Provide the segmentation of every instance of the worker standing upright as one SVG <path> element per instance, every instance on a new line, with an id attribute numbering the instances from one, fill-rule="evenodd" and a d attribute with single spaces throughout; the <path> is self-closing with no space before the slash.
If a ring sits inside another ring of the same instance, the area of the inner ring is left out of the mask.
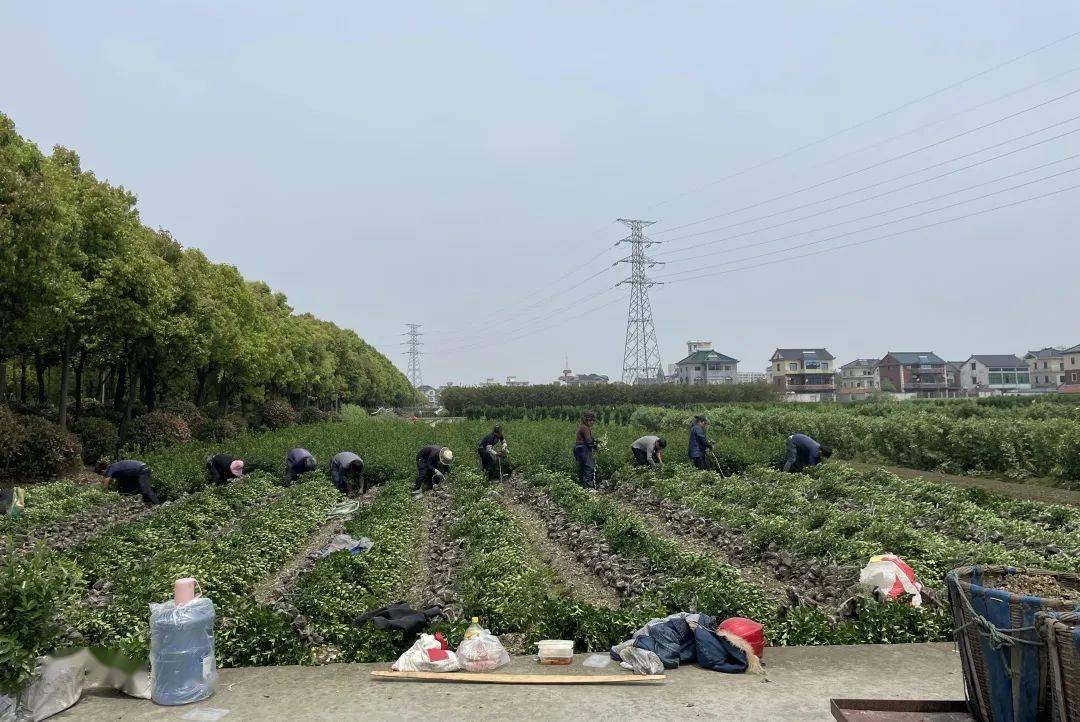
<path id="1" fill-rule="evenodd" d="M 490 433 L 481 439 L 478 445 L 477 450 L 486 479 L 490 480 L 496 475 L 501 476 L 498 460 L 506 456 L 507 446 L 502 426 L 497 424 Z"/>
<path id="2" fill-rule="evenodd" d="M 330 469 L 331 480 L 339 491 L 347 495 L 357 491 L 362 495 L 366 490 L 366 483 L 364 477 L 364 463 L 360 456 L 352 452 L 344 451 L 335 455 L 332 459 Z"/>
<path id="3" fill-rule="evenodd" d="M 703 470 L 708 469 L 706 454 L 713 446 L 712 442 L 708 440 L 706 434 L 707 420 L 704 415 L 696 415 L 690 431 L 689 448 L 688 454 L 691 461 L 697 468 Z"/>
<path id="4" fill-rule="evenodd" d="M 829 446 L 821 444 L 806 434 L 798 433 L 789 436 L 787 443 L 787 453 L 783 471 L 797 473 L 807 467 L 819 464 L 822 460 L 831 456 L 832 450 Z"/>
<path id="5" fill-rule="evenodd" d="M 414 489 L 414 496 L 419 496 L 423 491 L 432 489 L 434 484 L 440 483 L 445 480 L 445 476 L 449 471 L 450 465 L 453 460 L 453 453 L 449 448 L 436 445 L 426 445 L 416 455 L 417 471 L 417 477 Z"/>
<path id="6" fill-rule="evenodd" d="M 596 488 L 595 473 L 595 459 L 594 452 L 599 448 L 599 444 L 594 438 L 591 429 L 596 420 L 595 412 L 587 411 L 583 414 L 582 421 L 577 431 L 573 454 L 578 463 L 579 471 L 579 482 L 582 487 L 592 490 Z"/>
<path id="7" fill-rule="evenodd" d="M 632 444 L 631 449 L 636 466 L 655 466 L 662 462 L 662 451 L 666 448 L 667 442 L 663 437 L 652 435 L 646 435 L 638 439 Z"/>

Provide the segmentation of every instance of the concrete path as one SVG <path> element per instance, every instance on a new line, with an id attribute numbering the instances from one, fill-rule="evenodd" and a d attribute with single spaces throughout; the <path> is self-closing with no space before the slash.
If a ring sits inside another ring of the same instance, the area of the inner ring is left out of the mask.
<path id="1" fill-rule="evenodd" d="M 644 686 L 624 685 L 491 685 L 372 680 L 369 670 L 389 668 L 387 664 L 330 665 L 321 667 L 275 667 L 222 669 L 215 697 L 191 707 L 158 707 L 147 701 L 109 695 L 89 696 L 56 719 L 79 720 L 182 720 L 196 710 L 228 710 L 222 722 L 254 720 L 495 720 L 522 719 L 599 721 L 636 719 L 830 720 L 829 698 L 964 699 L 959 658 L 950 644 L 769 648 L 764 655 L 768 675 L 726 675 L 688 666 L 668 672 L 668 681 Z M 579 655 L 571 667 L 541 667 L 528 657 L 517 657 L 501 672 L 563 674 L 598 673 L 581 665 L 587 655 Z M 627 674 L 613 662 L 600 673 Z M 205 716 L 190 716 L 186 719 L 213 719 Z"/>

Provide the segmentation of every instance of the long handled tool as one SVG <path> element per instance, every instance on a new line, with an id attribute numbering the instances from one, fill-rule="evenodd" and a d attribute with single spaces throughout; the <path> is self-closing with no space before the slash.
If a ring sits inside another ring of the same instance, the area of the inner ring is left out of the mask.
<path id="1" fill-rule="evenodd" d="M 715 453 L 710 450 L 709 453 L 716 467 L 717 472 L 721 475 L 722 478 L 727 478 L 726 474 L 724 473 L 716 456 Z"/>
<path id="2" fill-rule="evenodd" d="M 470 683 L 509 684 L 625 684 L 662 682 L 666 679 L 665 675 L 612 674 L 596 675 L 556 674 L 528 674 L 482 673 L 473 674 L 457 672 L 429 672 L 391 671 L 378 670 L 370 672 L 372 677 L 378 679 Z"/>

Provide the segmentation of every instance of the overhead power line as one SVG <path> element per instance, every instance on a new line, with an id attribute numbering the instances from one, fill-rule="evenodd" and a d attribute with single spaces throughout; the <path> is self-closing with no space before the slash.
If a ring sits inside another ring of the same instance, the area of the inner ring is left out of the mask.
<path id="1" fill-rule="evenodd" d="M 823 244 L 830 241 L 893 225 L 929 215 L 1007 192 L 1039 183 L 1079 171 L 1080 167 L 1076 167 L 1034 180 L 1012 186 L 979 196 L 878 224 L 820 239 L 766 252 L 756 255 L 733 260 L 676 273 L 660 277 L 666 282 L 676 282 L 669 280 L 674 276 L 683 276 L 701 271 L 779 254 L 806 247 Z M 682 281 L 705 277 L 709 274 L 700 274 L 677 280 Z M 983 210 L 956 218 L 963 218 L 981 214 Z M 931 227 L 937 224 L 931 224 L 924 227 Z M 1016 204 L 1007 204 L 1002 207 Z"/>
<path id="2" fill-rule="evenodd" d="M 908 172 L 824 198 L 723 226 L 674 237 L 667 239 L 667 243 L 707 235 L 763 220 L 767 220 L 874 188 L 937 168 L 1040 133 L 1080 119 L 1078 115 L 1063 121 L 966 153 Z M 1078 133 L 1080 129 L 1074 129 L 940 174 L 926 179 L 812 214 L 764 228 L 755 229 L 717 239 L 713 239 L 692 244 L 677 244 L 669 250 L 659 254 L 661 257 L 680 253 L 686 250 L 710 245 L 803 220 L 881 197 L 977 167 L 1054 141 Z"/>
<path id="3" fill-rule="evenodd" d="M 933 98 L 1023 59 L 1080 36 L 1080 31 L 1075 31 L 991 66 L 945 86 L 893 107 L 866 119 L 767 159 L 665 200 L 654 203 L 647 209 L 652 210 L 721 183 L 741 176 L 843 135 L 901 111 L 926 100 Z"/>
<path id="4" fill-rule="evenodd" d="M 756 242 L 695 255 L 687 256 L 668 262 L 670 265 L 694 262 L 700 259 L 724 253 L 728 253 L 778 242 L 861 221 L 895 212 L 993 184 L 1078 158 L 1080 154 L 1075 154 L 1029 168 L 955 190 L 854 218 L 823 226 L 801 231 L 765 241 Z"/>
<path id="5" fill-rule="evenodd" d="M 931 143 L 839 175 L 748 205 L 670 228 L 660 233 L 667 233 L 698 225 L 786 198 L 836 182 L 900 160 L 971 134 L 999 124 L 1080 93 L 1080 87 L 1050 99 Z"/>
<path id="6" fill-rule="evenodd" d="M 731 269 L 709 273 L 668 282 L 672 284 L 687 282 L 703 278 L 709 278 L 727 274 L 815 256 L 891 238 L 910 233 L 935 227 L 1031 202 L 1047 198 L 1067 192 L 1080 189 L 1080 184 L 1077 184 L 1004 204 L 912 228 L 814 251 L 802 254 Z"/>

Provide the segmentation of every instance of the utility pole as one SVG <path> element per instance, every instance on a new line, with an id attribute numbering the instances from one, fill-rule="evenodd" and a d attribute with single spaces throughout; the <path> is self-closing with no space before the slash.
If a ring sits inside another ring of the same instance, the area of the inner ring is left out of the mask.
<path id="1" fill-rule="evenodd" d="M 410 323 L 406 324 L 407 330 L 405 334 L 406 340 L 402 345 L 406 346 L 406 353 L 408 357 L 408 364 L 407 377 L 414 388 L 418 388 L 422 383 L 422 378 L 420 366 L 420 361 L 422 341 L 421 324 L 416 324 Z"/>
<path id="2" fill-rule="evenodd" d="M 659 283 L 648 279 L 645 270 L 661 263 L 646 257 L 645 249 L 660 242 L 648 239 L 643 232 L 644 227 L 652 225 L 653 221 L 616 219 L 631 229 L 631 235 L 617 244 L 630 244 L 630 255 L 618 262 L 631 265 L 631 275 L 617 285 L 629 284 L 631 289 L 624 349 L 622 377 L 623 383 L 658 383 L 663 377 L 662 369 L 649 297 L 648 288 Z"/>

